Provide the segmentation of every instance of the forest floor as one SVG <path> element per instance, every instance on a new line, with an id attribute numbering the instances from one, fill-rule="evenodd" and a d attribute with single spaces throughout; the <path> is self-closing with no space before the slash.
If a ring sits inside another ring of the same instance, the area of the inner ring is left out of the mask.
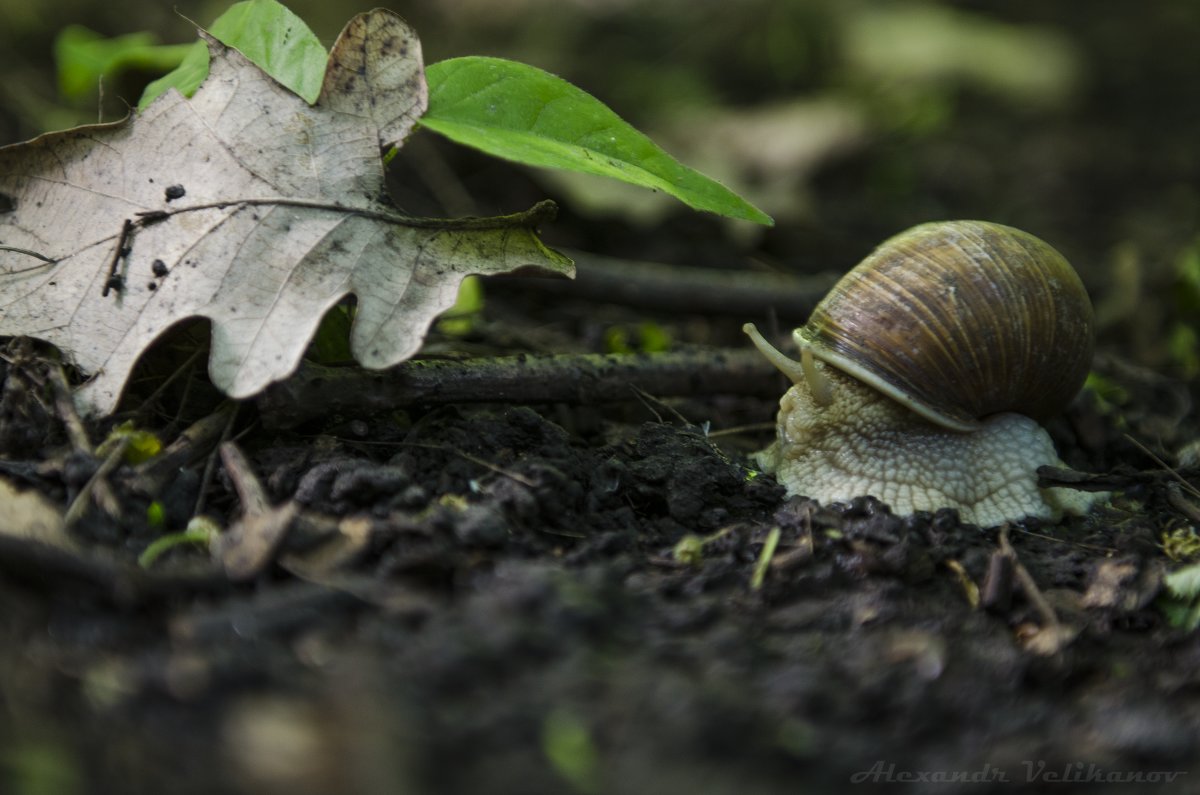
<path id="1" fill-rule="evenodd" d="M 544 239 L 565 250 L 698 267 L 615 271 L 581 256 L 575 288 L 510 278 L 487 282 L 482 313 L 463 328 L 435 327 L 421 360 L 474 366 L 498 356 L 566 354 L 552 376 L 467 381 L 453 396 L 388 397 L 404 379 L 314 368 L 233 410 L 206 382 L 204 327 L 179 329 L 147 355 L 114 419 L 77 426 L 53 356 L 18 342 L 2 349 L 0 369 L 0 792 L 21 795 L 356 793 L 783 793 L 848 791 L 854 785 L 899 792 L 1200 792 L 1200 636 L 1168 621 L 1163 577 L 1195 554 L 1196 502 L 1171 483 L 1200 483 L 1195 463 L 1200 385 L 1166 343 L 1173 332 L 1197 329 L 1175 266 L 1197 254 L 1195 34 L 1200 13 L 1183 3 L 1130 21 L 1123 3 L 1091 4 L 1085 19 L 1070 5 L 1021 1 L 995 14 L 1069 35 L 1089 78 L 1071 102 L 1050 108 L 998 101 L 992 87 L 935 87 L 912 107 L 857 80 L 822 46 L 820 4 L 798 4 L 813 32 L 794 81 L 751 71 L 776 50 L 745 44 L 773 24 L 768 2 L 734 31 L 746 72 L 730 67 L 726 51 L 663 50 L 662 41 L 704 44 L 705 35 L 657 34 L 682 8 L 577 25 L 584 75 L 624 74 L 593 54 L 629 46 L 625 64 L 673 63 L 739 102 L 808 96 L 869 105 L 863 114 L 899 113 L 856 144 L 839 145 L 787 186 L 804 206 L 759 238 L 681 210 L 647 218 L 593 215 L 527 172 L 416 139 L 397 160 L 399 186 L 436 182 L 485 212 L 514 212 L 550 195 L 564 208 Z M 827 507 L 785 493 L 747 457 L 770 442 L 783 379 L 754 357 L 740 327 L 750 320 L 780 339 L 812 303 L 814 273 L 840 272 L 905 225 L 945 217 L 987 218 L 1028 228 L 1069 254 L 1098 303 L 1097 384 L 1046 426 L 1065 461 L 1080 472 L 1103 473 L 1114 497 L 1087 517 L 982 530 L 948 512 L 897 518 L 871 498 Z M 713 274 L 755 270 L 805 275 L 751 312 Z M 167 452 L 135 465 L 97 446 L 124 419 L 159 436 Z M 219 542 L 180 544 L 143 567 L 137 559 L 166 533 L 182 531 L 198 510 L 222 529 Z M 419 216 L 453 212 L 414 191 L 397 202 Z M 626 275 L 670 273 L 623 290 Z M 612 80 L 635 97 L 648 80 Z M 621 364 L 582 358 L 628 350 Z M 73 505 L 70 531 L 52 530 Z"/>
<path id="2" fill-rule="evenodd" d="M 69 536 L 29 539 L 40 509 L 66 509 L 101 467 L 106 453 L 82 451 L 62 404 L 53 402 L 55 364 L 13 345 L 4 367 L 2 479 L 46 503 L 11 510 L 0 563 L 4 607 L 0 643 L 4 758 L 10 782 L 53 782 L 62 793 L 176 792 L 829 792 L 862 782 L 914 791 L 998 791 L 1016 786 L 1067 791 L 1104 781 L 1111 792 L 1200 791 L 1200 637 L 1172 627 L 1161 610 L 1164 533 L 1184 525 L 1168 474 L 1153 464 L 1117 475 L 1118 497 L 1088 518 L 985 530 L 960 524 L 952 511 L 898 518 L 870 498 L 830 507 L 786 496 L 770 476 L 754 476 L 747 453 L 769 441 L 780 379 L 765 369 L 749 376 L 758 395 L 712 395 L 701 378 L 689 398 L 667 400 L 643 393 L 604 402 L 487 402 L 489 393 L 369 412 L 294 406 L 314 397 L 276 391 L 233 412 L 207 390 L 194 362 L 181 382 L 193 382 L 189 428 L 127 399 L 126 413 L 176 447 L 141 465 L 119 464 L 103 478 L 110 501 L 88 497 Z M 1090 393 L 1049 427 L 1065 457 L 1083 469 L 1129 455 L 1129 443 Z M 531 338 L 581 309 L 510 285 L 490 294 L 482 338 Z M 199 500 L 226 533 L 212 548 L 182 544 L 143 570 L 134 560 L 165 529 L 182 529 Z M 375 378 L 349 368 L 336 391 L 363 393 Z M 187 389 L 179 384 L 155 400 L 181 412 Z M 1182 387 L 1155 380 L 1164 413 Z M 634 372 L 654 368 L 655 356 L 630 354 Z M 146 520 L 151 500 L 162 506 L 162 523 Z M 731 351 L 714 347 L 698 355 L 718 360 Z"/>

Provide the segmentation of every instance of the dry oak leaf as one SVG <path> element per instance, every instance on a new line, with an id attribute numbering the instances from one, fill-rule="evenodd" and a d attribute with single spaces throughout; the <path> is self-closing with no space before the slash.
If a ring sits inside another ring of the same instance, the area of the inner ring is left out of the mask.
<path id="1" fill-rule="evenodd" d="M 0 149 L 0 335 L 23 335 L 49 341 L 92 378 L 76 395 L 81 407 L 90 414 L 110 414 L 139 355 L 168 327 L 186 318 L 205 317 L 213 322 L 209 374 L 216 385 L 234 397 L 250 396 L 293 372 L 324 313 L 349 293 L 358 298 L 350 349 L 363 366 L 382 369 L 414 355 L 435 315 L 452 305 L 463 277 L 528 268 L 572 276 L 572 263 L 539 242 L 534 226 L 548 216 L 546 206 L 499 218 L 419 219 L 399 215 L 386 200 L 382 152 L 405 139 L 427 107 L 427 91 L 419 42 L 413 29 L 391 11 L 375 10 L 351 19 L 332 49 L 320 98 L 313 107 L 277 83 L 236 51 L 210 39 L 211 74 L 189 101 L 171 90 L 128 122 L 75 128 Z"/>

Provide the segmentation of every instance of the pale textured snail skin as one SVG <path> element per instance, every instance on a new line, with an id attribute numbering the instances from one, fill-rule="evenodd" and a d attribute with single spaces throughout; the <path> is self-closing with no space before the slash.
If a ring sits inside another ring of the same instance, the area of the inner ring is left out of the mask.
<path id="1" fill-rule="evenodd" d="M 796 383 L 781 399 L 776 441 L 755 459 L 791 493 L 829 502 L 845 502 L 859 495 L 874 495 L 900 514 L 954 507 L 963 521 L 986 527 L 1031 517 L 1055 521 L 1064 513 L 1083 514 L 1103 495 L 1037 487 L 1036 469 L 1041 465 L 1063 466 L 1047 433 L 1034 421 L 1062 410 L 1082 385 L 1090 362 L 1093 336 L 1091 303 L 1075 272 L 1054 249 L 1022 231 L 983 222 L 946 222 L 921 225 L 884 243 L 836 285 L 795 335 L 804 363 L 793 362 L 767 343 L 749 323 L 745 328 L 761 351 Z"/>
<path id="2" fill-rule="evenodd" d="M 1098 495 L 1064 489 L 1037 489 L 1037 466 L 1063 466 L 1047 433 L 1034 420 L 1012 412 L 993 415 L 972 432 L 956 432 L 937 426 L 876 391 L 836 371 L 826 372 L 837 399 L 824 406 L 817 402 L 805 382 L 792 387 L 782 398 L 775 443 L 755 456 L 756 464 L 773 475 L 790 492 L 828 503 L 847 502 L 860 495 L 874 495 L 898 515 L 949 508 L 957 509 L 961 521 L 987 527 L 1031 517 L 1049 521 L 1058 520 L 1063 513 L 1085 514 Z"/>

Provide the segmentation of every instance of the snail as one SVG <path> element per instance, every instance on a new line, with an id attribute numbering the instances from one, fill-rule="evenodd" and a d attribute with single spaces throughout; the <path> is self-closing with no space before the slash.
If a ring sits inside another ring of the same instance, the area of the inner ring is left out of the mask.
<path id="1" fill-rule="evenodd" d="M 1080 278 L 1063 256 L 1032 234 L 979 220 L 925 223 L 888 239 L 840 280 L 793 335 L 802 355 L 798 363 L 777 350 L 750 323 L 743 327 L 760 351 L 794 383 L 781 400 L 775 442 L 754 457 L 760 468 L 774 474 L 789 493 L 828 502 L 844 502 L 861 495 L 874 495 L 899 515 L 954 507 L 962 521 L 986 527 L 1031 517 L 1055 521 L 1064 513 L 1084 514 L 1100 496 L 1061 488 L 1038 489 L 1036 470 L 1041 465 L 1064 466 L 1040 421 L 1062 411 L 1080 389 L 1090 368 L 1094 339 L 1092 306 Z"/>

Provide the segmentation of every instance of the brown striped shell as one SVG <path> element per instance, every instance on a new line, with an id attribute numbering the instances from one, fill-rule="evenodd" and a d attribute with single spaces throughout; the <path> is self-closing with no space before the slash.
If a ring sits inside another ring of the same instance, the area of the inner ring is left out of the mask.
<path id="1" fill-rule="evenodd" d="M 982 417 L 1001 412 L 1016 412 L 1040 421 L 1064 409 L 1081 387 L 1091 364 L 1094 336 L 1092 307 L 1081 280 L 1065 258 L 1042 240 L 1014 228 L 980 221 L 953 221 L 922 224 L 887 240 L 839 281 L 814 310 L 807 324 L 794 332 L 797 345 L 810 348 L 814 356 L 881 391 L 941 426 L 970 431 Z"/>

